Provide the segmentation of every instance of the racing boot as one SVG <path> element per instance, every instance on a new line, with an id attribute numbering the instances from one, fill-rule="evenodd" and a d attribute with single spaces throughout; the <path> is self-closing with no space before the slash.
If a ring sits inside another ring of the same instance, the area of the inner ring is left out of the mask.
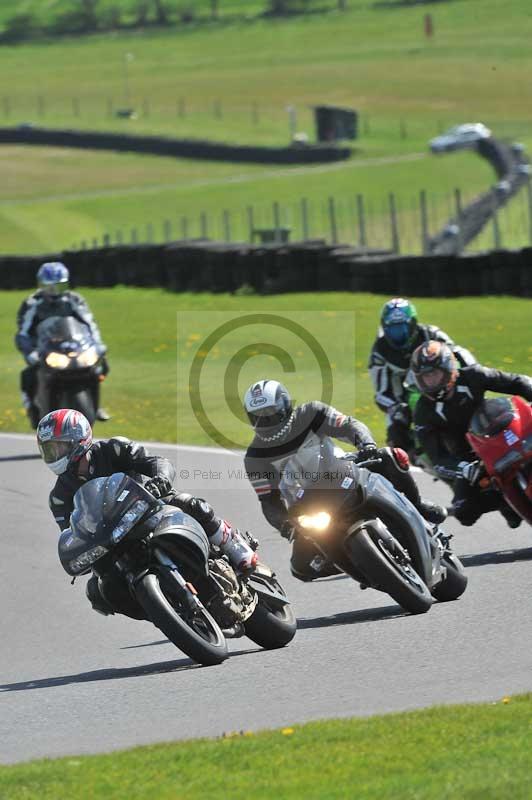
<path id="1" fill-rule="evenodd" d="M 416 505 L 417 509 L 424 518 L 424 519 L 433 524 L 438 525 L 444 522 L 447 517 L 447 511 L 444 507 L 427 500 L 420 498 L 418 503 Z"/>
<path id="2" fill-rule="evenodd" d="M 508 504 L 504 503 L 499 510 L 501 514 L 504 518 L 511 529 L 515 529 L 519 527 L 522 523 L 522 519 Z"/>
<path id="3" fill-rule="evenodd" d="M 258 559 L 257 555 L 238 529 L 233 528 L 230 524 L 223 520 L 215 533 L 209 536 L 211 543 L 219 547 L 222 553 L 227 556 L 232 566 L 242 572 L 251 572 L 256 566 Z"/>
<path id="4" fill-rule="evenodd" d="M 100 407 L 99 407 L 96 413 L 96 419 L 103 422 L 111 420 L 111 416 L 104 408 Z"/>

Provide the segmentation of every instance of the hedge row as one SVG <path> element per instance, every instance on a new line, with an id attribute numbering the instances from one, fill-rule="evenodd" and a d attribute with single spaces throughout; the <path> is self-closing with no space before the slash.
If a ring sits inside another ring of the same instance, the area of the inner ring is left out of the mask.
<path id="1" fill-rule="evenodd" d="M 330 246 L 321 241 L 311 241 L 282 245 L 261 245 L 217 243 L 201 239 L 156 245 L 120 246 L 91 250 L 24 257 L 0 256 L 0 289 L 30 289 L 34 287 L 36 270 L 44 260 L 61 260 L 69 266 L 73 285 L 107 287 L 122 284 L 138 286 L 160 286 L 176 292 L 193 291 L 234 292 L 246 286 L 261 294 L 301 291 L 364 291 L 391 295 L 446 296 L 497 294 L 532 296 L 532 248 L 467 255 L 398 256 L 382 251 L 371 252 L 349 247 Z"/>
<path id="2" fill-rule="evenodd" d="M 87 131 L 49 129 L 30 126 L 20 126 L 16 128 L 0 128 L 0 143 L 33 145 L 134 152 L 163 156 L 221 161 L 275 164 L 301 164 L 331 162 L 349 158 L 352 150 L 347 147 L 336 147 L 332 145 L 314 145 L 279 147 L 273 147 L 227 144 L 196 140 L 183 140 L 160 136 L 141 136 L 129 134 Z"/>

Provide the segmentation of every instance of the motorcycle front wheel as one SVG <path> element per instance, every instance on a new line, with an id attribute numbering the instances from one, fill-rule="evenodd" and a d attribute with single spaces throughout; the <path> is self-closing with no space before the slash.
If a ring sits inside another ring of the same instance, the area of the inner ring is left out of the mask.
<path id="1" fill-rule="evenodd" d="M 162 582 L 158 574 L 148 572 L 135 587 L 135 596 L 151 621 L 173 644 L 195 661 L 205 666 L 219 664 L 228 657 L 226 640 L 218 624 L 200 602 L 192 609 L 179 599 L 172 586 L 173 576 L 162 576 Z"/>
<path id="2" fill-rule="evenodd" d="M 349 555 L 358 569 L 363 572 L 372 587 L 380 590 L 390 595 L 401 607 L 413 614 L 426 613 L 432 606 L 432 597 L 428 588 L 411 564 L 402 562 L 388 546 L 387 542 L 374 533 L 375 541 L 367 531 L 361 531 L 354 536 L 350 538 L 348 548 Z"/>
<path id="3" fill-rule="evenodd" d="M 273 649 L 284 647 L 294 638 L 297 628 L 297 622 L 291 606 L 289 604 L 281 605 L 265 597 L 259 595 L 258 602 L 253 614 L 244 623 L 244 629 L 247 636 L 257 644 L 266 649 Z M 283 588 L 273 577 L 270 581 L 271 588 L 285 596 Z"/>

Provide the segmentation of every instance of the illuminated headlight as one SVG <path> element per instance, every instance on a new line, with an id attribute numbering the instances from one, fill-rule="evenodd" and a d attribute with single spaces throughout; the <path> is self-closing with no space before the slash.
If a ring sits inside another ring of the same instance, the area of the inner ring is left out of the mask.
<path id="1" fill-rule="evenodd" d="M 521 453 L 515 450 L 512 450 L 503 457 L 495 462 L 494 467 L 497 472 L 502 472 L 510 466 L 521 459 Z"/>
<path id="2" fill-rule="evenodd" d="M 143 515 L 149 507 L 148 501 L 139 500 L 133 504 L 133 505 L 122 518 L 119 525 L 115 527 L 112 533 L 112 539 L 115 544 L 119 542 L 134 526 Z"/>
<path id="3" fill-rule="evenodd" d="M 70 362 L 70 358 L 66 355 L 61 353 L 55 352 L 50 352 L 46 357 L 46 365 L 52 368 L 64 369 L 68 366 Z"/>
<path id="4" fill-rule="evenodd" d="M 317 531 L 323 531 L 327 529 L 331 520 L 330 514 L 326 512 L 320 512 L 313 515 L 302 515 L 298 517 L 298 524 L 305 529 L 311 529 Z"/>
<path id="5" fill-rule="evenodd" d="M 100 546 L 96 546 L 70 561 L 69 565 L 72 572 L 76 572 L 79 573 L 85 570 L 108 552 L 107 548 Z"/>
<path id="6" fill-rule="evenodd" d="M 77 358 L 78 364 L 82 367 L 90 367 L 94 365 L 98 360 L 98 354 L 95 347 L 89 347 L 88 349 L 79 354 Z"/>

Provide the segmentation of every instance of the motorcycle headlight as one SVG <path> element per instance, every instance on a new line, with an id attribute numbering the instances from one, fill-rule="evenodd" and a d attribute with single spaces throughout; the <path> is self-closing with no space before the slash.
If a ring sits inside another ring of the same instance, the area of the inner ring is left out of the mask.
<path id="1" fill-rule="evenodd" d="M 513 450 L 495 462 L 494 467 L 497 472 L 502 472 L 514 463 L 520 460 L 521 456 L 520 452 Z"/>
<path id="2" fill-rule="evenodd" d="M 80 573 L 86 570 L 94 563 L 108 552 L 107 548 L 99 545 L 87 551 L 76 558 L 70 561 L 69 565 L 72 572 Z"/>
<path id="3" fill-rule="evenodd" d="M 98 360 L 98 354 L 95 347 L 89 347 L 88 349 L 80 353 L 77 358 L 78 365 L 82 367 L 90 367 L 94 365 Z"/>
<path id="4" fill-rule="evenodd" d="M 68 366 L 70 362 L 70 358 L 66 355 L 61 353 L 55 352 L 50 352 L 45 359 L 47 366 L 57 369 L 64 369 Z"/>
<path id="5" fill-rule="evenodd" d="M 135 502 L 122 518 L 119 525 L 115 527 L 112 533 L 112 539 L 115 544 L 119 542 L 134 526 L 149 508 L 149 503 L 140 499 L 139 501 Z"/>
<path id="6" fill-rule="evenodd" d="M 311 529 L 317 532 L 322 532 L 326 530 L 330 524 L 331 518 L 329 513 L 323 511 L 312 515 L 302 515 L 298 517 L 298 524 L 305 529 Z"/>

